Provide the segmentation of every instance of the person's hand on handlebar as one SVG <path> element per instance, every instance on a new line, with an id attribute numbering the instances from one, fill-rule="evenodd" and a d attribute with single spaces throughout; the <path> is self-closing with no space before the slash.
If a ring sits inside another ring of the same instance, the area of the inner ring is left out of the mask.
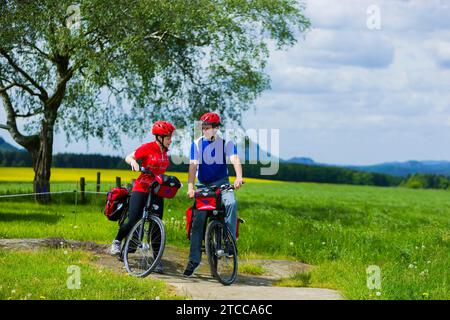
<path id="1" fill-rule="evenodd" d="M 188 187 L 188 189 L 187 194 L 190 199 L 193 199 L 195 195 L 195 192 L 193 188 L 192 187 Z"/>
<path id="2" fill-rule="evenodd" d="M 237 177 L 234 182 L 234 186 L 237 191 L 241 186 L 243 183 L 244 185 L 244 181 L 242 177 Z"/>
<path id="3" fill-rule="evenodd" d="M 131 166 L 132 171 L 140 171 L 140 167 L 137 161 L 133 159 L 132 159 L 130 164 Z"/>

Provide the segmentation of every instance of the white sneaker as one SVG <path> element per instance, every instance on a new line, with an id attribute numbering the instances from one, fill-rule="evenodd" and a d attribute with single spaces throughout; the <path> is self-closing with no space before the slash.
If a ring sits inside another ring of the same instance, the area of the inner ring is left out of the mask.
<path id="1" fill-rule="evenodd" d="M 115 240 L 112 243 L 110 251 L 110 254 L 114 256 L 117 255 L 119 255 L 121 251 L 121 241 Z"/>

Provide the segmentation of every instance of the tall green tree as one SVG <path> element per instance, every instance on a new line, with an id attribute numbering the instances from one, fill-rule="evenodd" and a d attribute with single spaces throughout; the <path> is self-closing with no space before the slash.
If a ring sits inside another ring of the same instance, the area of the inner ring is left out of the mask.
<path id="1" fill-rule="evenodd" d="M 28 150 L 33 162 L 35 191 L 51 190 L 49 183 L 54 133 L 63 130 L 69 142 L 96 137 L 110 143 L 120 143 L 120 133 L 138 136 L 148 129 L 151 122 L 159 118 L 169 119 L 180 125 L 185 124 L 206 110 L 216 110 L 230 120 L 239 121 L 241 113 L 249 108 L 257 96 L 271 85 L 264 71 L 269 53 L 268 47 L 271 42 L 280 50 L 296 43 L 296 35 L 308 29 L 310 22 L 303 14 L 304 8 L 295 0 L 149 0 L 109 1 L 97 0 L 61 1 L 0 0 L 0 94 L 10 133 L 14 140 Z"/>

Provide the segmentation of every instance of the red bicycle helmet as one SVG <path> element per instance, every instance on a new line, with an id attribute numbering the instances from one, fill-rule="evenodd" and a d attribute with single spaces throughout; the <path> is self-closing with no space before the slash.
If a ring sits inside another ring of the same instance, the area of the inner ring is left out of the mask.
<path id="1" fill-rule="evenodd" d="M 155 122 L 152 128 L 152 134 L 154 135 L 165 136 L 170 135 L 175 131 L 175 127 L 169 122 L 165 121 L 158 121 L 156 122 Z"/>
<path id="2" fill-rule="evenodd" d="M 200 121 L 202 121 L 203 124 L 210 124 L 214 126 L 217 126 L 221 124 L 221 119 L 219 115 L 213 112 L 208 112 L 201 116 Z"/>

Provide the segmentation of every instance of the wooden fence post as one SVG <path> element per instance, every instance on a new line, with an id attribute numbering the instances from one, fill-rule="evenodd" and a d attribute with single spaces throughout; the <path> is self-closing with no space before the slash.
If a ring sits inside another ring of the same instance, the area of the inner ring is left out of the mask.
<path id="1" fill-rule="evenodd" d="M 100 192 L 100 188 L 101 180 L 100 181 L 101 173 L 99 172 L 97 172 L 97 179 L 96 192 Z"/>
<path id="2" fill-rule="evenodd" d="M 86 178 L 82 177 L 80 179 L 80 202 L 83 203 L 85 202 L 85 179 Z"/>
<path id="3" fill-rule="evenodd" d="M 116 187 L 121 187 L 121 177 L 116 177 Z"/>

